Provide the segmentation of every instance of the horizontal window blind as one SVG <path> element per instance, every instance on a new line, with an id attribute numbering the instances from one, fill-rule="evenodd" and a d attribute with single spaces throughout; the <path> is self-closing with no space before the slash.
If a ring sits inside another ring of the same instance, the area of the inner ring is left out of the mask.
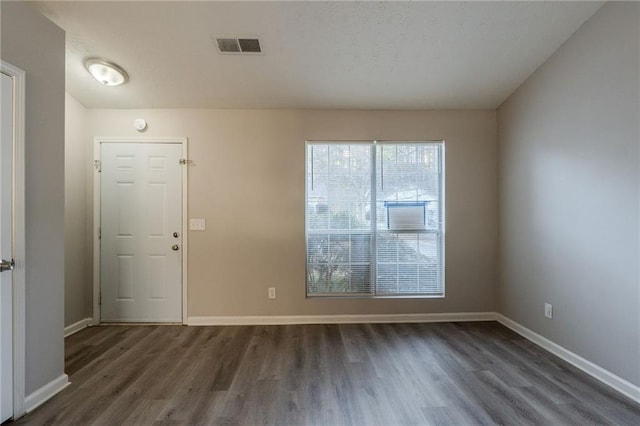
<path id="1" fill-rule="evenodd" d="M 371 294 L 371 224 L 367 214 L 371 207 L 370 201 L 372 166 L 371 160 L 372 146 L 367 144 L 338 144 L 309 144 L 307 154 L 307 293 L 320 295 L 338 293 L 361 294 Z"/>
<path id="2" fill-rule="evenodd" d="M 419 295 L 440 296 L 444 294 L 443 183 L 443 144 L 439 142 L 390 142 L 386 143 L 315 142 L 306 144 L 306 190 L 307 296 L 349 295 L 374 295 L 397 296 Z"/>
<path id="3" fill-rule="evenodd" d="M 398 143 L 376 144 L 376 158 L 377 164 L 375 182 L 377 206 L 376 241 L 376 294 L 387 295 L 442 295 L 444 292 L 441 187 L 442 189 L 441 143 Z M 393 209 L 418 211 L 418 205 L 425 207 L 421 210 L 424 215 L 422 228 L 417 230 L 416 220 L 409 221 L 409 225 L 403 230 L 401 226 L 394 228 L 389 226 L 392 222 L 388 216 L 396 213 Z"/>

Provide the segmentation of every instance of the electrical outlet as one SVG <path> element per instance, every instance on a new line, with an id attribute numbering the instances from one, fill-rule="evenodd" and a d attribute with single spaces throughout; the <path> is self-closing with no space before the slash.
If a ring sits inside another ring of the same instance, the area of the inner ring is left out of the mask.
<path id="1" fill-rule="evenodd" d="M 545 303 L 544 308 L 545 306 L 545 310 L 544 313 L 546 318 L 552 319 L 553 315 L 553 308 L 551 304 L 547 303 Z"/>
<path id="2" fill-rule="evenodd" d="M 276 299 L 276 288 L 271 287 L 273 288 L 268 288 L 268 298 L 271 299 Z"/>

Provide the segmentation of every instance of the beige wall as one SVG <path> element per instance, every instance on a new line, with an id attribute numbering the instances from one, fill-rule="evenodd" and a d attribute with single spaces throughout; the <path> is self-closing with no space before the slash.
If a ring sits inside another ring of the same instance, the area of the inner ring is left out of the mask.
<path id="1" fill-rule="evenodd" d="M 190 156 L 194 162 L 189 168 L 189 218 L 206 218 L 207 231 L 189 233 L 189 256 L 188 315 L 196 316 L 297 315 L 456 312 L 494 311 L 497 267 L 497 152 L 495 111 L 450 111 L 432 112 L 277 110 L 87 110 L 90 134 L 94 136 L 138 136 L 132 125 L 136 117 L 146 118 L 150 126 L 144 137 L 188 136 Z M 305 299 L 304 178 L 305 140 L 446 140 L 446 299 Z M 277 287 L 277 300 L 267 299 L 267 287 Z"/>
<path id="2" fill-rule="evenodd" d="M 636 3 L 608 3 L 585 24 L 498 110 L 500 158 L 500 229 L 501 261 L 500 312 L 538 333 L 635 384 L 640 386 L 640 278 L 638 273 L 639 249 L 639 142 L 640 92 L 639 51 L 640 5 Z M 554 305 L 554 320 L 544 319 L 543 308 L 545 301 Z"/>
<path id="3" fill-rule="evenodd" d="M 2 59 L 26 71 L 26 132 L 25 136 L 26 226 L 26 390 L 28 395 L 63 374 L 64 358 L 63 324 L 64 320 L 64 156 L 65 36 L 63 31 L 24 3 L 1 1 L 1 55 Z"/>
<path id="4" fill-rule="evenodd" d="M 87 153 L 91 149 L 86 136 L 86 111 L 83 105 L 67 93 L 65 99 L 65 252 L 65 327 L 92 316 L 91 293 L 91 284 L 87 276 L 87 270 L 91 264 L 91 259 L 87 254 L 91 252 L 87 248 L 87 170 L 88 166 Z"/>

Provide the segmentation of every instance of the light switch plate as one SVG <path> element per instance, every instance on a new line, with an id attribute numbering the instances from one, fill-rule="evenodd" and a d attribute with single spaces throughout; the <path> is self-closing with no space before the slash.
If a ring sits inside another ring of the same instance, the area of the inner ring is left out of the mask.
<path id="1" fill-rule="evenodd" d="M 189 224 L 189 229 L 195 231 L 204 231 L 205 229 L 205 219 L 199 218 L 191 218 Z"/>

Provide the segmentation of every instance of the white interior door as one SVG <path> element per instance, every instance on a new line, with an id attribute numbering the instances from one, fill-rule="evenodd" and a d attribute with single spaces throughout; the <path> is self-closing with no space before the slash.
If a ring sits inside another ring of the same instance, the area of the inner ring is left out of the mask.
<path id="1" fill-rule="evenodd" d="M 101 143 L 101 245 L 100 268 L 101 290 L 101 320 L 108 322 L 182 322 L 182 171 L 180 161 L 182 154 L 182 145 L 173 143 Z"/>
<path id="2" fill-rule="evenodd" d="M 0 274 L 0 414 L 0 423 L 13 416 L 13 347 L 12 343 L 13 317 L 12 303 L 13 295 L 12 271 L 8 269 L 13 257 L 12 248 L 12 199 L 13 131 L 13 79 L 5 74 L 0 72 L 1 80 L 0 92 L 1 96 L 0 116 L 1 114 L 0 144 L 0 257 L 3 261 Z"/>

